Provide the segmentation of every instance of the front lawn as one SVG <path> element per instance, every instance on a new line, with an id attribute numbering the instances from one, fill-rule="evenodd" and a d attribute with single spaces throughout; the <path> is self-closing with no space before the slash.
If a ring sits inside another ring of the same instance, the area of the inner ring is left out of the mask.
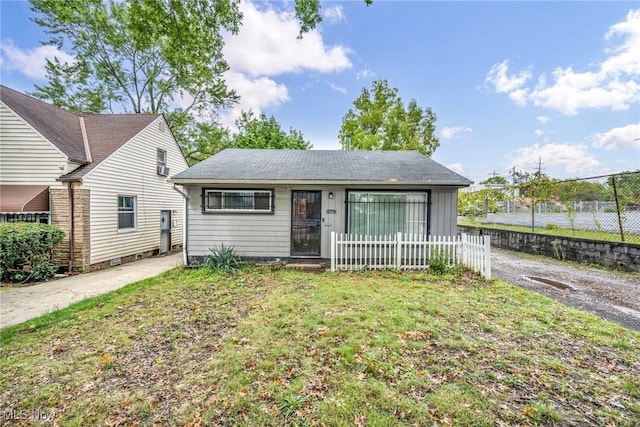
<path id="1" fill-rule="evenodd" d="M 32 423 L 68 425 L 324 425 L 328 426 L 457 425 L 639 425 L 640 409 L 640 334 L 562 305 L 547 298 L 498 281 L 486 282 L 467 273 L 444 277 L 386 272 L 308 274 L 289 271 L 255 270 L 228 277 L 201 270 L 175 270 L 30 322 L 2 330 L 0 393 L 3 423 Z"/>

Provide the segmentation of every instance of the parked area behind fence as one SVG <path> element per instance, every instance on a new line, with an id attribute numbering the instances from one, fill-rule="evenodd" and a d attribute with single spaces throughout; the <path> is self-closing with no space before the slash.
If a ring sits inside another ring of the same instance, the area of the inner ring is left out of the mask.
<path id="1" fill-rule="evenodd" d="M 407 270 L 428 269 L 433 260 L 444 262 L 449 266 L 456 265 L 462 265 L 471 269 L 487 279 L 491 279 L 490 248 L 490 241 L 488 236 L 474 236 L 465 234 L 458 236 L 430 236 L 406 234 L 399 232 L 395 234 L 383 236 L 369 236 L 331 232 L 331 270 L 394 269 L 403 269 Z"/>
<path id="2" fill-rule="evenodd" d="M 555 180 L 540 176 L 523 183 L 517 181 L 513 184 L 493 185 L 474 191 L 459 193 L 459 215 L 474 222 L 528 227 L 534 232 L 540 232 L 556 230 L 567 230 L 569 235 L 599 240 L 618 241 L 640 241 L 640 171 L 626 173 L 568 180 Z"/>

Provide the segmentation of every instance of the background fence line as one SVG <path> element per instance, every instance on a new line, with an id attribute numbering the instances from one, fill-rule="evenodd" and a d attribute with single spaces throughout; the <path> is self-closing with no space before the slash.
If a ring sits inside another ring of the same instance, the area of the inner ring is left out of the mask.
<path id="1" fill-rule="evenodd" d="M 584 178 L 561 180 L 546 179 L 542 181 L 533 180 L 520 184 L 492 185 L 486 188 L 475 191 L 459 193 L 459 215 L 481 223 L 524 226 L 535 232 L 543 233 L 547 230 L 565 230 L 572 236 L 600 240 L 640 242 L 640 171 Z M 532 187 L 540 194 L 532 193 Z"/>
<path id="2" fill-rule="evenodd" d="M 445 262 L 447 266 L 458 265 L 463 265 L 471 269 L 487 279 L 491 279 L 490 240 L 488 236 L 474 236 L 465 234 L 458 236 L 436 236 L 412 235 L 399 232 L 394 235 L 380 236 L 369 236 L 331 232 L 331 271 L 344 270 L 383 269 L 428 269 L 431 260 L 435 259 Z"/>

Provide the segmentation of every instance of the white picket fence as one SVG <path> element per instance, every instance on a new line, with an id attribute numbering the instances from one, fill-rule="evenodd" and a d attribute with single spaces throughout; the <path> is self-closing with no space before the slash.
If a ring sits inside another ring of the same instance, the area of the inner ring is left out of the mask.
<path id="1" fill-rule="evenodd" d="M 490 244 L 489 236 L 475 236 L 464 234 L 457 236 L 422 236 L 399 233 L 389 236 L 366 236 L 331 232 L 331 270 L 360 270 L 364 268 L 375 269 L 429 269 L 429 260 L 435 256 L 444 260 L 448 265 L 461 264 L 468 267 L 477 272 L 486 279 L 491 279 Z"/>

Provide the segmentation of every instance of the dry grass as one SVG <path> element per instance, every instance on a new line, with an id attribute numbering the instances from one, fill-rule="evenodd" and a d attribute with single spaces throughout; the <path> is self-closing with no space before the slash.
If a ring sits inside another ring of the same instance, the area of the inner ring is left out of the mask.
<path id="1" fill-rule="evenodd" d="M 489 283 L 467 273 L 441 277 L 418 274 L 375 273 L 349 274 L 309 274 L 287 271 L 252 270 L 233 276 L 212 275 L 204 270 L 176 270 L 27 323 L 2 330 L 0 393 L 4 423 L 79 425 L 368 425 L 638 425 L 640 410 L 640 334 L 558 304 L 549 299 L 497 281 Z"/>

